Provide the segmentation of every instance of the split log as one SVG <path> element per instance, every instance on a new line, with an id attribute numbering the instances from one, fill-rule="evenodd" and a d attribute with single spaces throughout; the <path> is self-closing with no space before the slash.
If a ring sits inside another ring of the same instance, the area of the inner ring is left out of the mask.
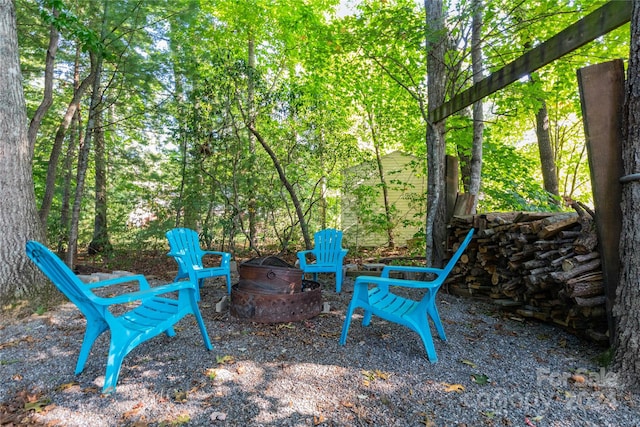
<path id="1" fill-rule="evenodd" d="M 579 306 L 584 307 L 593 307 L 601 305 L 604 305 L 606 301 L 606 296 L 602 295 L 598 296 L 592 297 L 575 297 L 576 304 Z"/>
<path id="2" fill-rule="evenodd" d="M 589 262 L 576 267 L 571 270 L 551 273 L 551 275 L 557 282 L 562 282 L 586 272 L 594 270 L 600 267 L 600 259 L 596 259 Z"/>
<path id="3" fill-rule="evenodd" d="M 578 282 L 566 285 L 566 289 L 569 297 L 590 297 L 600 295 L 604 295 L 604 281 L 587 281 L 585 282 Z"/>

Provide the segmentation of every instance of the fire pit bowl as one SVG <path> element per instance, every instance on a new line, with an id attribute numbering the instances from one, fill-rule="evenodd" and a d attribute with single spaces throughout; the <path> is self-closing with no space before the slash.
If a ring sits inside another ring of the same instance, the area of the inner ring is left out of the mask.
<path id="1" fill-rule="evenodd" d="M 254 258 L 237 266 L 240 276 L 239 282 L 232 287 L 231 294 L 230 312 L 233 316 L 256 322 L 270 323 L 298 321 L 313 317 L 320 313 L 322 308 L 321 287 L 318 282 L 303 280 L 303 271 L 274 256 L 259 258 Z"/>
<path id="2" fill-rule="evenodd" d="M 302 286 L 303 270 L 298 269 L 279 258 L 272 256 L 266 257 L 254 258 L 239 265 L 238 270 L 240 277 L 238 287 L 244 290 L 256 290 L 257 292 L 282 294 L 291 294 L 303 291 Z"/>

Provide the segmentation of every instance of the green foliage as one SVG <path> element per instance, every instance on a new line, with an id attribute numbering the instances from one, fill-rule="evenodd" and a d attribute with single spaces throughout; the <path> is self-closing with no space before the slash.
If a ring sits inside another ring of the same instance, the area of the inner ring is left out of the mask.
<path id="1" fill-rule="evenodd" d="M 91 2 L 17 0 L 19 40 L 28 111 L 31 116 L 42 98 L 41 82 L 50 24 L 59 30 L 62 38 L 57 55 L 53 106 L 43 121 L 34 151 L 34 176 L 36 197 L 41 200 L 54 136 L 73 93 L 75 64 L 81 80 L 90 70 L 89 52 L 105 57 L 102 85 L 108 160 L 108 227 L 116 247 L 164 249 L 164 231 L 179 224 L 198 229 L 207 247 L 246 248 L 249 206 L 255 206 L 260 245 L 282 251 L 300 246 L 301 234 L 295 208 L 271 157 L 248 132 L 249 122 L 261 133 L 302 203 L 303 214 L 312 232 L 326 225 L 339 227 L 345 187 L 354 190 L 360 224 L 369 232 L 423 223 L 425 197 L 390 173 L 385 185 L 404 189 L 412 205 L 422 207 L 415 218 L 403 218 L 394 206 L 389 217 L 381 214 L 376 197 L 382 184 L 357 187 L 344 181 L 343 171 L 379 154 L 400 150 L 425 162 L 426 77 L 424 12 L 414 0 L 361 1 L 353 14 L 339 17 L 335 13 L 336 1 L 204 0 Z M 532 83 L 528 77 L 485 99 L 485 144 L 480 211 L 554 209 L 542 187 L 538 154 L 531 133 L 535 128 L 534 113 L 544 99 L 549 109 L 551 135 L 562 195 L 586 202 L 590 201 L 589 175 L 575 72 L 581 66 L 628 55 L 629 29 L 626 25 L 536 72 Z M 508 2 L 504 0 L 484 1 L 483 45 L 487 71 L 496 70 L 602 4 L 604 0 Z M 446 58 L 449 75 L 448 97 L 471 86 L 469 46 L 470 1 L 449 2 L 447 22 L 451 44 Z M 64 190 L 74 190 L 75 169 L 67 187 L 61 158 L 48 233 L 50 242 L 63 241 L 67 226 L 61 218 Z M 447 154 L 470 152 L 473 125 L 467 114 L 447 120 Z M 80 222 L 80 241 L 89 241 L 92 231 L 94 166 L 90 163 Z M 69 137 L 86 128 L 89 91 L 81 103 L 81 126 L 69 132 L 62 151 L 74 165 L 78 141 Z M 255 50 L 255 65 L 249 59 L 249 42 Z M 101 33 L 103 19 L 108 31 Z"/>
<path id="2" fill-rule="evenodd" d="M 504 145 L 486 144 L 482 178 L 483 182 L 482 194 L 479 206 L 479 211 L 552 211 L 558 209 L 550 201 L 549 194 L 545 191 L 537 174 L 539 174 L 539 168 L 535 160 L 527 157 L 512 147 Z"/>

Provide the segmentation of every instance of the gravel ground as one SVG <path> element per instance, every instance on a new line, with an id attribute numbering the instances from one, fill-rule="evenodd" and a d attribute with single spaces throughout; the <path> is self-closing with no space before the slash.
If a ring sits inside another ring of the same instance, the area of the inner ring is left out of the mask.
<path id="1" fill-rule="evenodd" d="M 215 304 L 226 292 L 221 282 L 209 281 L 202 290 L 201 309 L 215 350 L 206 352 L 193 317 L 182 320 L 173 339 L 162 335 L 137 347 L 125 358 L 115 396 L 101 395 L 109 336 L 99 338 L 83 373 L 75 377 L 73 373 L 86 322 L 73 305 L 66 303 L 54 311 L 20 320 L 3 319 L 0 328 L 0 378 L 1 426 L 21 424 L 63 426 L 514 426 L 640 426 L 640 395 L 627 392 L 619 385 L 615 373 L 600 368 L 595 360 L 604 350 L 550 325 L 510 317 L 486 303 L 439 293 L 439 307 L 449 341 L 434 340 L 440 361 L 431 364 L 417 335 L 406 328 L 375 318 L 367 329 L 360 325 L 361 311 L 357 311 L 345 347 L 337 345 L 346 307 L 352 294 L 352 282 L 348 277 L 339 296 L 327 281 L 321 294 L 331 310 L 306 321 L 283 324 L 253 324 L 215 311 Z M 24 405 L 33 409 L 25 419 Z"/>

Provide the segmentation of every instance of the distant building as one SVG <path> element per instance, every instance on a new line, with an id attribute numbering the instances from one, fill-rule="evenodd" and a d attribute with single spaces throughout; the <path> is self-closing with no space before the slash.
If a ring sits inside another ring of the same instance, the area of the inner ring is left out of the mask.
<path id="1" fill-rule="evenodd" d="M 382 189 L 376 161 L 374 159 L 344 170 L 344 187 L 341 200 L 341 227 L 343 231 L 345 244 L 349 246 L 379 247 L 388 245 L 388 237 L 385 227 L 386 223 Z M 405 246 L 418 233 L 424 229 L 426 202 L 426 184 L 425 161 L 397 150 L 381 158 L 388 189 L 388 195 L 392 213 L 392 218 L 395 246 Z"/>

